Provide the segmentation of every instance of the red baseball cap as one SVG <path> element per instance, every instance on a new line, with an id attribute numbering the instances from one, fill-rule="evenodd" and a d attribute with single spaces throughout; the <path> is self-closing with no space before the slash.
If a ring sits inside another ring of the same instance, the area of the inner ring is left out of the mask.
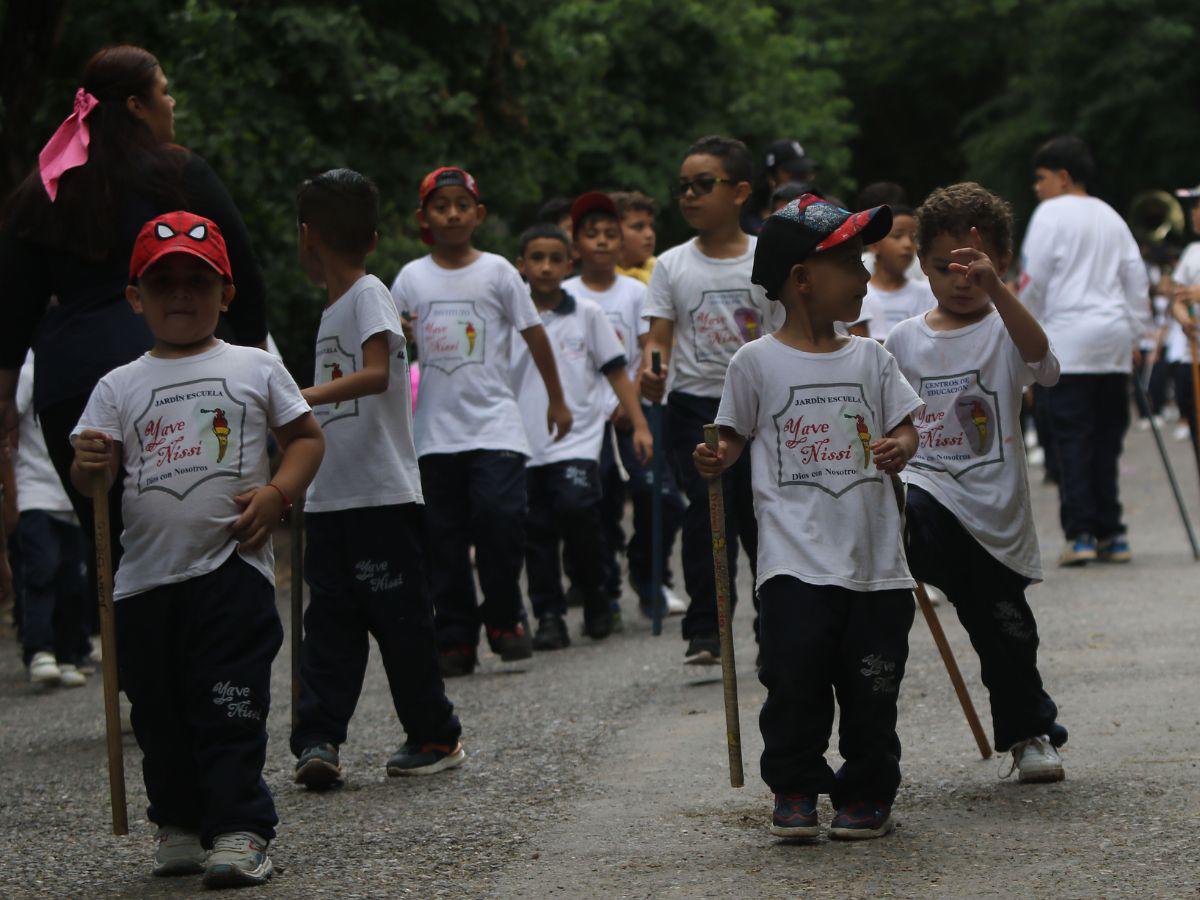
<path id="1" fill-rule="evenodd" d="M 435 191 L 445 186 L 460 186 L 465 188 L 478 203 L 480 196 L 477 183 L 471 174 L 461 167 L 443 166 L 428 173 L 422 180 L 419 187 L 419 207 L 423 208 L 430 195 Z M 422 227 L 420 234 L 421 240 L 428 245 L 433 245 L 432 236 L 428 228 Z"/>
<path id="2" fill-rule="evenodd" d="M 225 242 L 218 226 L 212 220 L 184 211 L 176 211 L 153 218 L 143 225 L 136 239 L 130 264 L 130 283 L 134 282 L 142 276 L 146 269 L 165 256 L 176 253 L 184 253 L 203 260 L 228 281 L 232 282 L 232 274 Z"/>
<path id="3" fill-rule="evenodd" d="M 578 229 L 580 221 L 589 213 L 599 210 L 609 214 L 619 219 L 615 203 L 608 194 L 598 191 L 589 191 L 576 198 L 570 209 L 570 214 L 573 229 Z"/>

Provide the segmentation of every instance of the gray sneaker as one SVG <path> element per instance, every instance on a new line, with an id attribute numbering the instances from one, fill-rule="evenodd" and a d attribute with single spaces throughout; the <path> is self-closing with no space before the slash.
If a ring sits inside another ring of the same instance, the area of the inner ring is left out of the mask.
<path id="1" fill-rule="evenodd" d="M 212 850 L 209 854 L 204 868 L 203 885 L 209 888 L 222 888 L 260 885 L 266 882 L 273 874 L 273 866 L 267 852 L 269 842 L 254 833 L 244 831 L 218 835 L 214 840 Z"/>
<path id="2" fill-rule="evenodd" d="M 324 743 L 307 747 L 299 756 L 295 769 L 294 781 L 311 789 L 318 790 L 334 787 L 342 782 L 342 775 L 337 747 L 331 744 Z"/>
<path id="3" fill-rule="evenodd" d="M 202 874 L 208 853 L 202 847 L 199 834 L 193 831 L 175 826 L 162 826 L 157 830 L 153 875 L 164 877 Z"/>
<path id="4" fill-rule="evenodd" d="M 1015 768 L 1020 783 L 1037 783 L 1062 781 L 1065 775 L 1061 756 L 1046 735 L 1036 736 L 1016 744 L 1011 748 L 1012 762 L 1007 774 L 1001 777 L 1008 777 Z"/>

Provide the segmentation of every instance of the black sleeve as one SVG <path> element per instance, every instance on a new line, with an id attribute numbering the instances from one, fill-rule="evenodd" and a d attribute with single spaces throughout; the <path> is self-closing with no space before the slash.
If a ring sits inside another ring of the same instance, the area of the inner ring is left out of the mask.
<path id="1" fill-rule="evenodd" d="M 207 162 L 197 155 L 191 154 L 184 171 L 184 181 L 190 204 L 190 211 L 210 219 L 219 226 L 226 243 L 236 290 L 235 298 L 226 316 L 235 344 L 256 345 L 266 341 L 267 331 L 265 281 L 252 248 L 249 235 L 240 213 L 224 185 Z"/>
<path id="2" fill-rule="evenodd" d="M 4 323 L 0 330 L 0 369 L 20 369 L 30 348 L 35 330 L 48 304 L 50 292 L 49 275 L 42 250 L 38 247 L 10 235 L 0 235 L 0 314 Z"/>
<path id="3" fill-rule="evenodd" d="M 627 368 L 627 361 L 626 356 L 622 354 L 610 360 L 600 367 L 600 373 L 606 376 L 616 370 Z"/>

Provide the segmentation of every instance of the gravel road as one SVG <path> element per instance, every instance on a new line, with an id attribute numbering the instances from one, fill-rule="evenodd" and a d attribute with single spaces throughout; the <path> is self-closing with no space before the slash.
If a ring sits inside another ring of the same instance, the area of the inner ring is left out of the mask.
<path id="1" fill-rule="evenodd" d="M 286 649 L 276 661 L 266 777 L 276 796 L 282 825 L 272 851 L 279 877 L 256 893 L 280 897 L 441 896 L 783 897 L 821 894 L 842 897 L 1176 897 L 1196 894 L 1200 857 L 1200 708 L 1196 696 L 1200 634 L 1199 564 L 1193 563 L 1149 435 L 1136 433 L 1129 437 L 1122 478 L 1136 560 L 1132 565 L 1065 571 L 1048 567 L 1048 582 L 1030 592 L 1042 635 L 1042 673 L 1072 737 L 1064 755 L 1068 778 L 1056 786 L 1022 786 L 999 777 L 1000 759 L 980 760 L 924 623 L 918 615 L 901 700 L 904 781 L 895 807 L 900 826 L 892 837 L 863 845 L 787 845 L 768 835 L 769 793 L 758 776 L 756 714 L 764 694 L 754 675 L 747 616 L 736 620 L 747 787 L 728 787 L 719 671 L 685 669 L 676 619 L 655 639 L 632 605 L 626 632 L 599 645 L 579 637 L 571 649 L 512 666 L 485 655 L 480 673 L 448 684 L 463 721 L 469 760 L 461 769 L 429 779 L 388 779 L 383 762 L 402 740 L 376 658 L 342 756 L 349 782 L 343 790 L 314 796 L 291 784 L 287 742 L 290 671 Z M 11 645 L 0 656 L 0 896 L 180 896 L 199 891 L 198 879 L 160 880 L 148 875 L 153 828 L 145 819 L 139 753 L 131 737 L 125 742 L 131 835 L 110 836 L 99 679 L 79 690 L 31 689 Z M 975 659 L 951 609 L 938 610 L 985 722 L 988 708 Z M 1035 511 L 1044 554 L 1051 560 L 1060 548 L 1054 488 L 1034 484 Z M 1170 448 L 1192 513 L 1200 520 L 1200 487 L 1184 443 Z M 286 617 L 287 534 L 278 535 L 281 612 Z"/>

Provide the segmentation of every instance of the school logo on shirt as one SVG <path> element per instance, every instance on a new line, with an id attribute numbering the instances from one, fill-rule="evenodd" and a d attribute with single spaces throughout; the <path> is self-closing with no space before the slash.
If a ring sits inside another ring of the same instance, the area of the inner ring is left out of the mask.
<path id="1" fill-rule="evenodd" d="M 704 291 L 696 307 L 689 311 L 693 329 L 694 350 L 696 361 L 700 363 L 713 362 L 725 365 L 740 346 L 761 336 L 763 332 L 760 313 L 751 304 L 751 291 L 741 289 L 717 291 Z"/>
<path id="2" fill-rule="evenodd" d="M 242 450 L 246 404 L 232 396 L 224 379 L 203 379 L 155 388 L 147 409 L 135 420 L 141 452 L 137 478 L 137 493 L 160 490 L 182 500 L 199 485 L 218 477 L 240 478 L 242 471 Z"/>
<path id="3" fill-rule="evenodd" d="M 636 351 L 636 334 L 633 324 L 625 320 L 617 310 L 605 310 L 607 317 L 615 332 L 618 339 L 625 351 L 627 358 L 633 359 Z"/>
<path id="4" fill-rule="evenodd" d="M 345 350 L 341 344 L 339 336 L 335 335 L 316 341 L 316 370 L 314 382 L 320 384 L 332 382 L 358 371 L 357 360 L 354 354 Z M 357 416 L 359 412 L 358 399 L 318 405 L 313 410 L 314 415 L 323 427 L 341 419 Z"/>
<path id="5" fill-rule="evenodd" d="M 465 365 L 485 363 L 487 321 L 477 313 L 474 301 L 431 301 L 421 319 L 421 340 L 419 344 L 420 360 L 423 367 L 439 369 L 449 375 Z"/>
<path id="6" fill-rule="evenodd" d="M 918 392 L 925 405 L 914 414 L 913 419 L 919 435 L 917 455 L 909 462 L 914 468 L 948 473 L 957 479 L 970 470 L 987 465 L 1002 463 L 1004 459 L 1002 426 L 998 414 L 997 394 L 982 383 L 978 369 L 953 375 L 922 378 Z"/>
<path id="7" fill-rule="evenodd" d="M 863 386 L 857 382 L 792 386 L 786 406 L 772 417 L 775 424 L 778 465 L 777 483 L 779 487 L 794 485 L 815 487 L 837 498 L 859 484 L 882 481 L 882 476 L 874 466 L 871 445 L 878 437 L 875 412 L 867 401 Z"/>
<path id="8" fill-rule="evenodd" d="M 564 361 L 576 361 L 587 356 L 587 345 L 585 339 L 577 334 L 565 334 L 559 339 L 557 348 L 560 359 Z"/>

